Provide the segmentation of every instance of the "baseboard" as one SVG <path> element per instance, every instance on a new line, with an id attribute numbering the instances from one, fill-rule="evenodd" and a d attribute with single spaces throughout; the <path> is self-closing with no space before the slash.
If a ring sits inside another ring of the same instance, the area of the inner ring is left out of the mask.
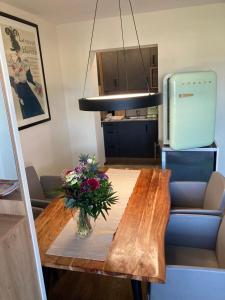
<path id="1" fill-rule="evenodd" d="M 141 164 L 154 165 L 160 165 L 161 163 L 161 162 L 160 158 L 138 158 L 116 157 L 106 157 L 106 160 L 105 165 L 110 164 L 121 164 L 132 165 L 136 164 L 141 165 Z"/>

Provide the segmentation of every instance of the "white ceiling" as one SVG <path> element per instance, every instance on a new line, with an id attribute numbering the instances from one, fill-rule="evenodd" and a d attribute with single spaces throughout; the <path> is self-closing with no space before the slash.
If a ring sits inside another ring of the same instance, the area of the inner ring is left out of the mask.
<path id="1" fill-rule="evenodd" d="M 3 0 L 3 2 L 16 7 L 37 15 L 48 20 L 58 24 L 93 19 L 94 8 L 96 0 Z M 173 8 L 178 8 L 199 5 L 210 4 L 223 2 L 224 4 L 225 0 L 163 0 L 132 0 L 133 8 L 135 13 L 139 13 L 151 11 L 163 10 Z M 118 16 L 118 0 L 99 0 L 99 8 L 97 17 L 100 18 Z M 121 0 L 121 4 L 123 12 L 123 14 L 130 14 L 128 0 Z"/>

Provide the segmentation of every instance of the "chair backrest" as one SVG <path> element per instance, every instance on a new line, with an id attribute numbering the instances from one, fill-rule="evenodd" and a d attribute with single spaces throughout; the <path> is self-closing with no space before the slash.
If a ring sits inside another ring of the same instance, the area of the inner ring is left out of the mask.
<path id="1" fill-rule="evenodd" d="M 224 268 L 225 270 L 225 216 L 224 216 L 219 229 L 217 238 L 216 251 L 218 264 L 220 268 Z"/>
<path id="2" fill-rule="evenodd" d="M 213 172 L 209 180 L 206 190 L 205 194 L 203 207 L 204 209 L 213 210 L 219 210 L 223 211 L 225 208 L 225 179 L 223 175 L 222 175 L 218 172 Z"/>
<path id="3" fill-rule="evenodd" d="M 29 190 L 31 199 L 38 199 L 42 200 L 47 198 L 44 195 L 42 187 L 40 183 L 39 178 L 33 166 L 28 166 L 30 167 L 26 167 L 26 173 L 28 185 Z"/>
<path id="4" fill-rule="evenodd" d="M 198 182 L 178 181 L 179 182 L 173 181 L 175 182 L 170 182 L 170 189 L 171 201 L 172 207 L 179 207 L 202 208 L 203 206 L 204 197 L 205 191 L 207 184 L 206 182 Z"/>

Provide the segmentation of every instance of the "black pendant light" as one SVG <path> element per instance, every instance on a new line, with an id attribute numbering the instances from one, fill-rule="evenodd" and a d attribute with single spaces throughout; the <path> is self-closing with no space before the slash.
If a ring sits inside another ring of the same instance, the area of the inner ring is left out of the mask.
<path id="1" fill-rule="evenodd" d="M 149 82 L 148 84 L 147 74 L 142 53 L 139 39 L 135 20 L 131 0 L 128 0 L 129 2 L 131 12 L 135 30 L 140 56 L 144 74 L 146 79 L 146 83 L 147 91 L 144 93 L 136 93 L 112 95 L 84 98 L 85 91 L 88 71 L 92 46 L 94 32 L 99 0 L 96 1 L 93 24 L 87 65 L 86 70 L 83 92 L 83 97 L 79 101 L 79 106 L 80 110 L 87 111 L 108 111 L 123 110 L 136 109 L 155 106 L 162 104 L 162 94 L 158 93 L 150 93 Z M 124 38 L 123 23 L 121 9 L 121 0 L 117 0 L 119 1 L 119 8 L 121 28 L 121 33 L 122 37 L 124 58 L 127 88 L 128 88 L 127 71 L 126 64 L 125 47 Z"/>
<path id="2" fill-rule="evenodd" d="M 89 111 L 109 111 L 124 110 L 144 108 L 154 106 L 156 106 L 162 103 L 161 94 L 157 93 L 156 94 L 152 93 L 141 93 L 137 94 L 126 94 L 106 96 L 93 97 L 89 98 L 85 98 L 79 99 L 79 106 L 80 110 Z"/>

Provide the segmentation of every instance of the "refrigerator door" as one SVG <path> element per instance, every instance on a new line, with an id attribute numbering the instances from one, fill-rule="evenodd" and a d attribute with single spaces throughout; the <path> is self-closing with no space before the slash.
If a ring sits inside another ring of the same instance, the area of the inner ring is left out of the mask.
<path id="1" fill-rule="evenodd" d="M 169 94 L 170 100 L 169 105 L 170 121 L 169 125 L 170 139 L 170 146 L 175 150 L 180 150 L 207 146 L 213 143 L 214 139 L 216 107 L 216 91 L 217 87 L 216 82 L 216 72 L 208 71 L 206 72 L 197 72 L 174 74 L 171 77 L 169 81 Z"/>

